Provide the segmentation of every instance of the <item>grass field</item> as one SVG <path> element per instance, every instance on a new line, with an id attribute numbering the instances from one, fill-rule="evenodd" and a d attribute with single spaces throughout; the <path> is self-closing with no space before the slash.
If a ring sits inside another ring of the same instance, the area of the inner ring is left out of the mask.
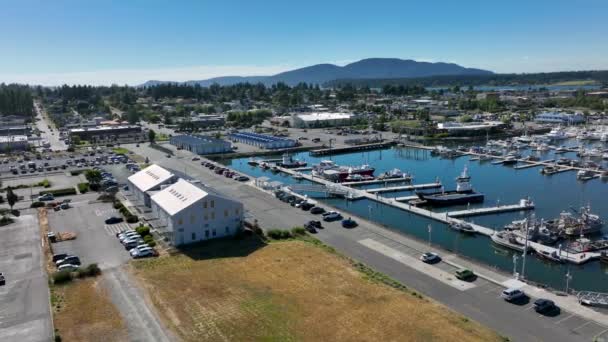
<path id="1" fill-rule="evenodd" d="M 593 80 L 572 80 L 574 81 L 569 81 L 559 82 L 551 85 L 564 86 L 576 86 L 595 85 L 599 83 Z"/>
<path id="2" fill-rule="evenodd" d="M 112 148 L 112 151 L 117 154 L 123 154 L 127 155 L 129 152 L 129 150 L 125 148 L 121 147 L 116 147 Z"/>
<path id="3" fill-rule="evenodd" d="M 101 342 L 114 341 L 128 341 L 126 328 L 118 311 L 111 302 L 106 293 L 99 285 L 96 279 L 81 279 L 62 285 L 56 285 L 51 287 L 51 300 L 53 311 L 53 318 L 56 331 L 64 342 L 75 341 L 97 341 Z"/>
<path id="4" fill-rule="evenodd" d="M 242 240 L 218 240 L 194 247 L 174 256 L 135 262 L 135 271 L 167 325 L 186 341 L 379 341 L 426 341 L 435 340 L 468 341 L 498 341 L 502 338 L 490 330 L 410 290 L 391 287 L 381 283 L 383 277 L 334 253 L 328 248 L 297 240 L 264 244 L 253 238 Z"/>

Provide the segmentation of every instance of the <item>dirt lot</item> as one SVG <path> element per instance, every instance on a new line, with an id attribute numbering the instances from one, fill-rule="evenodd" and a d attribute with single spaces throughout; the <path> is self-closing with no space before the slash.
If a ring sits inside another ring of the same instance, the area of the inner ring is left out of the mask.
<path id="1" fill-rule="evenodd" d="M 127 341 L 127 331 L 118 311 L 111 302 L 106 293 L 98 284 L 97 279 L 76 280 L 68 284 L 53 286 L 51 293 L 51 300 L 53 307 L 55 328 L 63 341 Z"/>
<path id="2" fill-rule="evenodd" d="M 412 291 L 401 291 L 379 283 L 355 269 L 349 260 L 310 243 L 299 241 L 280 242 L 264 245 L 253 239 L 231 240 L 209 242 L 187 250 L 176 256 L 135 262 L 135 272 L 150 293 L 150 297 L 166 322 L 186 341 L 240 341 L 265 340 L 350 341 L 418 341 L 441 340 L 466 341 L 497 341 L 501 338 L 491 331 L 435 303 L 412 294 Z"/>

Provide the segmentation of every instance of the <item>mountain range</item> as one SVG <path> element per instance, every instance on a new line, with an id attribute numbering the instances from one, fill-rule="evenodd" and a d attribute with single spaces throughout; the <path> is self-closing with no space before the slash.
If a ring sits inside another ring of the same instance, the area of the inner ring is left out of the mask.
<path id="1" fill-rule="evenodd" d="M 270 85 L 282 82 L 292 86 L 302 82 L 313 84 L 323 84 L 330 81 L 340 79 L 378 79 L 401 78 L 412 78 L 447 75 L 493 75 L 492 71 L 465 67 L 452 63 L 439 62 L 435 63 L 393 58 L 368 58 L 342 66 L 331 64 L 319 64 L 292 70 L 269 76 L 228 76 L 212 78 L 204 80 L 193 80 L 179 83 L 193 85 L 198 84 L 205 87 L 216 83 L 220 85 L 230 85 L 240 83 L 262 83 L 266 85 Z M 150 80 L 140 86 L 151 86 L 166 83 L 178 83 L 169 81 L 160 81 Z"/>

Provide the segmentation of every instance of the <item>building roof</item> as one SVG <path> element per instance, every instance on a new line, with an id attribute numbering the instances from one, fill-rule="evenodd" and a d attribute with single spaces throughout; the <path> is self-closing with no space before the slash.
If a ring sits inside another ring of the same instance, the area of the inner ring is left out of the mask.
<path id="1" fill-rule="evenodd" d="M 209 194 L 199 187 L 183 179 L 179 179 L 177 182 L 166 188 L 158 192 L 151 197 L 151 200 L 170 215 L 173 215 L 195 203 Z"/>
<path id="2" fill-rule="evenodd" d="M 70 132 L 82 132 L 87 131 L 91 132 L 96 131 L 102 132 L 105 131 L 109 131 L 127 129 L 141 129 L 141 126 L 133 125 L 123 125 L 119 126 L 99 126 L 95 127 L 79 128 L 75 128 L 70 130 Z"/>
<path id="3" fill-rule="evenodd" d="M 152 164 L 146 168 L 134 174 L 127 179 L 141 191 L 148 191 L 159 185 L 164 183 L 171 179 L 174 175 L 167 170 L 155 164 Z"/>
<path id="4" fill-rule="evenodd" d="M 348 113 L 344 113 L 332 112 L 334 113 L 326 112 L 314 112 L 316 113 L 302 114 L 297 115 L 298 118 L 304 121 L 315 122 L 313 121 L 336 120 L 347 120 L 353 117 L 353 114 Z"/>
<path id="5" fill-rule="evenodd" d="M 8 143 L 23 142 L 27 142 L 28 140 L 27 136 L 23 135 L 13 135 L 11 136 L 0 136 L 0 143 Z"/>

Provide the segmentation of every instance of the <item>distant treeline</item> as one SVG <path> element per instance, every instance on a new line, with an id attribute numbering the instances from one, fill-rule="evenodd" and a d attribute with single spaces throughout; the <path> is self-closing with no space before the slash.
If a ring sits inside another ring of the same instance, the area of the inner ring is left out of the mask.
<path id="1" fill-rule="evenodd" d="M 577 81 L 592 81 L 602 84 L 608 84 L 608 70 L 601 71 L 581 71 L 542 73 L 520 74 L 467 75 L 439 76 L 419 78 L 372 79 L 345 79 L 330 81 L 324 86 L 333 87 L 342 87 L 348 84 L 360 88 L 383 88 L 386 86 L 397 86 L 410 87 L 414 86 L 429 87 L 451 87 L 458 86 L 462 87 L 475 86 L 507 86 L 530 85 L 546 85 L 564 82 Z"/>
<path id="2" fill-rule="evenodd" d="M 5 85 L 3 82 L 0 86 L 0 115 L 8 115 L 31 116 L 33 113 L 33 104 L 32 95 L 29 87 L 15 84 Z"/>

